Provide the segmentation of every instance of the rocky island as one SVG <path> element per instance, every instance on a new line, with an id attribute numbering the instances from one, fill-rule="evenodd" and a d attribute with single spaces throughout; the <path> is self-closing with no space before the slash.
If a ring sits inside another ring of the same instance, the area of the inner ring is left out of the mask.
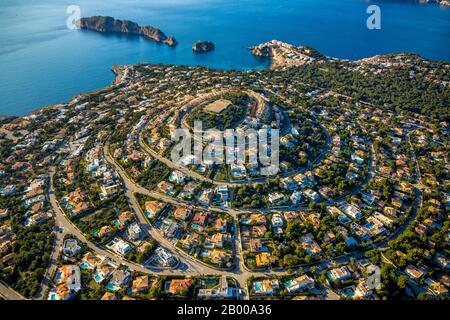
<path id="1" fill-rule="evenodd" d="M 198 40 L 192 47 L 192 49 L 194 52 L 203 53 L 209 52 L 215 50 L 215 46 L 213 42 L 211 41 L 202 41 Z"/>
<path id="2" fill-rule="evenodd" d="M 164 43 L 170 46 L 175 46 L 178 44 L 175 38 L 171 36 L 166 36 L 160 29 L 150 26 L 144 26 L 142 27 L 137 23 L 127 20 L 120 20 L 107 16 L 94 16 L 92 17 L 87 17 L 79 19 L 76 23 L 77 27 L 84 30 L 90 30 L 102 33 L 119 33 L 136 35 L 140 35 L 159 43 Z"/>

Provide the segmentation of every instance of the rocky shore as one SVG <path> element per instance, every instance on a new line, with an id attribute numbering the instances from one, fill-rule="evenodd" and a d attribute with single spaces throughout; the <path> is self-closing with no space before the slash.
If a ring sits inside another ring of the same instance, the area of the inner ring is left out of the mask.
<path id="1" fill-rule="evenodd" d="M 106 16 L 94 16 L 92 17 L 87 17 L 79 19 L 76 23 L 77 27 L 84 30 L 90 30 L 102 33 L 118 33 L 139 35 L 159 43 L 164 43 L 170 46 L 176 46 L 178 43 L 174 37 L 165 35 L 160 29 L 150 26 L 144 26 L 142 27 L 137 23 L 127 20 L 119 20 Z"/>
<path id="2" fill-rule="evenodd" d="M 255 46 L 249 48 L 255 56 L 271 58 L 273 62 L 272 64 L 272 68 L 291 66 L 301 66 L 318 60 L 322 60 L 326 58 L 315 49 L 304 46 L 296 46 L 276 40 L 271 40 L 271 41 Z"/>
<path id="3" fill-rule="evenodd" d="M 439 4 L 442 7 L 450 7 L 450 0 L 416 0 L 420 3 L 425 4 L 431 3 L 429 4 L 435 3 Z"/>

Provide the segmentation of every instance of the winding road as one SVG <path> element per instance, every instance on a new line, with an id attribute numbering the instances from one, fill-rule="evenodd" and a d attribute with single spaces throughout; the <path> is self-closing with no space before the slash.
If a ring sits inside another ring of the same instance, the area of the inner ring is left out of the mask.
<path id="1" fill-rule="evenodd" d="M 97 255 L 105 257 L 117 265 L 124 265 L 135 271 L 155 275 L 172 275 L 179 274 L 193 276 L 209 274 L 214 275 L 223 275 L 235 278 L 243 291 L 244 298 L 249 300 L 249 294 L 247 290 L 247 281 L 251 276 L 258 277 L 264 277 L 268 273 L 251 271 L 246 268 L 243 258 L 241 238 L 239 234 L 238 221 L 239 214 L 251 212 L 265 212 L 290 210 L 299 210 L 304 207 L 291 208 L 274 208 L 247 210 L 214 207 L 208 208 L 194 206 L 190 203 L 147 189 L 134 182 L 123 168 L 109 153 L 109 144 L 105 143 L 103 150 L 103 156 L 108 163 L 115 168 L 121 178 L 128 203 L 134 212 L 142 229 L 161 246 L 172 252 L 173 254 L 187 268 L 173 269 L 163 269 L 146 266 L 131 262 L 98 244 L 89 240 L 66 215 L 60 206 L 55 194 L 54 186 L 55 166 L 49 169 L 50 179 L 47 195 L 55 216 L 55 229 L 56 235 L 51 260 L 40 288 L 34 299 L 44 299 L 49 286 L 50 280 L 56 271 L 58 256 L 61 251 L 64 235 L 71 234 L 86 245 Z M 230 214 L 234 219 L 234 228 L 233 239 L 235 254 L 234 268 L 230 270 L 217 269 L 196 259 L 178 248 L 155 228 L 149 222 L 136 199 L 135 194 L 143 194 L 164 202 L 176 205 L 182 205 L 197 209 Z M 376 248 L 382 250 L 387 249 L 389 241 L 397 239 L 416 217 L 417 210 L 421 207 L 423 199 L 420 189 L 420 169 L 415 158 L 419 177 L 416 181 L 416 195 L 412 212 L 405 223 L 383 240 L 356 251 L 333 258 L 327 258 L 309 264 L 305 264 L 295 267 L 307 271 L 313 266 L 321 269 L 325 269 L 336 263 L 346 262 L 351 258 L 360 258 L 368 251 Z M 225 185 L 232 186 L 243 182 L 224 182 L 212 180 L 171 161 L 152 150 L 142 140 L 139 131 L 138 140 L 140 147 L 150 155 L 170 168 L 178 170 L 194 179 L 216 185 Z M 371 145 L 369 172 L 363 183 L 346 195 L 358 193 L 374 177 L 375 161 L 373 145 Z M 0 296 L 9 300 L 20 300 L 26 299 L 5 284 L 0 282 Z M 288 275 L 286 271 L 271 270 L 270 275 Z M 326 205 L 332 205 L 345 197 L 326 201 Z M 412 147 L 408 134 L 409 143 Z"/>

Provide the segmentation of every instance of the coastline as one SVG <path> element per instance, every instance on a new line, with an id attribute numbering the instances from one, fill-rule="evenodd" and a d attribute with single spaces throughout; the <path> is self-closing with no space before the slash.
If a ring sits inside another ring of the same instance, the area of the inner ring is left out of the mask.
<path id="1" fill-rule="evenodd" d="M 44 107 L 68 101 L 76 94 L 90 92 L 110 85 L 115 79 L 109 70 L 113 63 L 122 64 L 134 64 L 142 61 L 193 66 L 198 64 L 221 70 L 261 70 L 270 67 L 269 62 L 253 58 L 244 48 L 275 38 L 296 44 L 309 44 L 329 56 L 344 59 L 357 60 L 375 55 L 396 52 L 417 52 L 430 60 L 449 60 L 449 47 L 445 45 L 449 36 L 442 30 L 449 30 L 449 10 L 439 9 L 439 4 L 420 5 L 411 1 L 396 1 L 383 3 L 382 31 L 370 31 L 366 29 L 365 10 L 369 5 L 362 1 L 329 2 L 326 6 L 310 1 L 307 6 L 301 3 L 292 3 L 286 8 L 271 5 L 259 7 L 260 15 L 250 15 L 251 10 L 242 6 L 233 6 L 230 11 L 230 18 L 222 19 L 220 10 L 213 10 L 216 4 L 177 8 L 169 5 L 140 0 L 142 8 L 150 11 L 159 6 L 160 15 L 154 15 L 117 4 L 104 5 L 96 0 L 84 6 L 79 18 L 97 15 L 109 15 L 118 19 L 131 19 L 141 26 L 148 25 L 159 28 L 168 35 L 176 36 L 181 43 L 176 49 L 139 37 L 114 33 L 104 34 L 92 31 L 68 31 L 63 20 L 67 16 L 63 10 L 52 10 L 44 14 L 39 11 L 33 11 L 33 2 L 26 0 L 19 6 L 13 2 L 0 5 L 10 9 L 5 11 L 6 25 L 18 27 L 3 33 L 1 37 L 5 45 L 0 56 L 4 68 L 0 102 L 0 115 L 23 116 Z M 213 40 L 218 46 L 216 51 L 207 56 L 193 55 L 190 45 L 199 39 Z M 28 30 L 20 24 L 21 17 L 12 13 L 27 10 L 32 23 L 38 28 Z M 361 13 L 340 18 L 334 12 L 345 8 L 356 10 Z M 202 24 L 202 16 L 214 19 L 216 25 L 205 34 L 206 25 Z M 196 22 L 184 26 L 182 20 Z M 248 30 L 244 34 L 238 30 Z"/>
<path id="2" fill-rule="evenodd" d="M 31 111 L 24 115 L 20 116 L 6 116 L 0 115 L 0 123 L 3 117 L 6 118 L 18 118 L 30 116 L 37 114 L 41 112 L 46 109 L 52 108 L 57 109 L 63 108 L 64 106 L 73 104 L 74 100 L 81 99 L 88 96 L 106 92 L 110 91 L 117 88 L 118 84 L 116 82 L 119 75 L 114 69 L 116 65 L 111 66 L 111 71 L 115 74 L 115 78 L 111 84 L 101 88 L 90 91 L 85 92 L 77 93 L 70 98 L 67 102 L 63 102 L 55 104 L 46 105 L 46 106 L 39 107 Z M 120 65 L 121 68 L 128 65 Z M 139 64 L 134 64 L 137 65 Z"/>
<path id="3" fill-rule="evenodd" d="M 0 114 L 0 124 L 12 120 L 32 116 L 41 113 L 43 110 L 52 108 L 57 109 L 63 108 L 74 104 L 75 100 L 102 92 L 107 92 L 116 88 L 121 84 L 120 77 L 124 77 L 120 69 L 124 68 L 125 71 L 127 66 L 136 66 L 141 64 L 154 65 L 185 66 L 189 66 L 190 65 L 179 64 L 175 64 L 153 63 L 149 62 L 147 63 L 142 63 L 126 64 L 122 65 L 114 64 L 110 67 L 111 72 L 114 73 L 115 77 L 109 85 L 90 91 L 80 92 L 75 94 L 65 102 L 61 102 L 38 107 L 30 111 L 23 115 L 13 116 Z M 346 59 L 324 56 L 325 58 L 330 60 L 358 62 L 382 56 L 407 54 L 416 56 L 422 60 L 446 63 L 450 63 L 450 61 L 436 60 L 429 60 L 416 53 L 402 52 L 398 52 L 396 53 L 380 54 L 355 60 Z M 281 65 L 277 62 L 275 57 L 271 56 L 259 56 L 252 53 L 252 49 L 265 44 L 261 44 L 256 46 L 249 46 L 245 47 L 251 52 L 251 54 L 259 58 L 266 59 L 270 59 L 271 63 L 270 65 L 271 66 L 246 70 L 241 70 L 244 72 L 276 69 L 282 67 L 290 67 Z M 216 70 L 216 68 L 212 68 L 208 66 L 203 66 L 197 65 L 193 67 L 204 67 L 212 70 Z M 305 47 L 303 46 L 298 46 L 297 48 Z M 295 47 L 294 45 L 288 44 L 289 45 Z M 291 65 L 292 67 L 297 65 Z"/>

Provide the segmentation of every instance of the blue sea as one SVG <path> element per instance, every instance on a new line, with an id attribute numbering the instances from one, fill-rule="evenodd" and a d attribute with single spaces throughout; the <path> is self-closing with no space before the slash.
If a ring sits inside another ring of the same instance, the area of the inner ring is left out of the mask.
<path id="1" fill-rule="evenodd" d="M 0 0 L 0 115 L 22 115 L 46 105 L 65 102 L 78 93 L 91 91 L 108 85 L 115 79 L 111 69 L 112 64 L 129 64 L 143 62 L 209 66 L 213 68 L 245 70 L 267 68 L 271 61 L 253 57 L 246 47 L 275 39 L 298 45 L 309 45 L 330 56 L 354 60 L 379 54 L 401 52 L 417 53 L 428 59 L 450 61 L 450 8 L 441 8 L 435 4 L 419 4 L 413 1 L 310 0 L 109 0 Z M 107 15 L 135 21 L 142 25 L 152 25 L 175 37 L 180 43 L 175 49 L 134 36 L 106 35 L 88 31 L 70 30 L 65 26 L 69 15 L 66 11 L 69 5 L 79 5 L 82 16 Z M 381 10 L 381 30 L 370 30 L 366 28 L 367 6 L 377 4 Z M 216 50 L 208 54 L 194 54 L 191 49 L 192 44 L 199 39 L 215 41 Z"/>

